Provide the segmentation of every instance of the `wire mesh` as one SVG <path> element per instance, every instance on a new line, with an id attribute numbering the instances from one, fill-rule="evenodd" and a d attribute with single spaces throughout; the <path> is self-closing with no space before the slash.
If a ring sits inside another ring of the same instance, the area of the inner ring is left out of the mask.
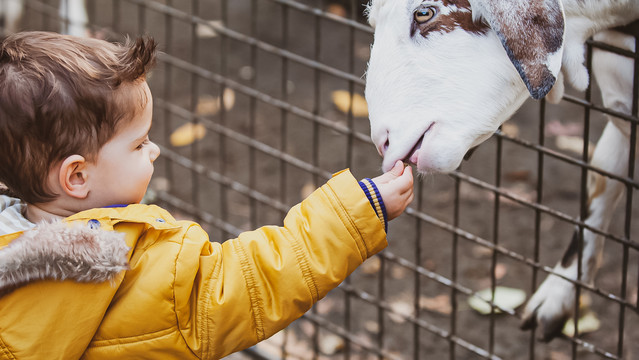
<path id="1" fill-rule="evenodd" d="M 639 91 L 639 63 L 637 54 L 589 40 L 588 64 L 593 47 L 635 58 L 633 105 L 630 115 L 604 108 L 595 82 L 584 92 L 569 91 L 558 106 L 530 100 L 458 170 L 448 175 L 424 175 L 416 185 L 416 200 L 402 217 L 389 224 L 389 248 L 368 261 L 346 281 L 289 328 L 244 353 L 248 357 L 276 359 L 618 359 L 639 357 L 639 333 L 637 289 L 639 277 L 635 194 L 639 183 L 634 177 L 634 151 L 630 151 L 628 174 L 614 174 L 588 164 L 589 155 L 606 122 L 604 113 L 631 123 L 631 149 L 635 149 Z M 88 23 L 82 23 L 88 35 L 114 40 L 146 33 L 155 37 L 161 45 L 160 64 L 148 80 L 154 95 L 154 124 L 151 135 L 162 149 L 148 197 L 171 210 L 176 217 L 198 220 L 209 233 L 212 241 L 222 241 L 264 224 L 280 224 L 287 210 L 340 169 L 348 167 L 360 178 L 380 173 L 380 161 L 369 138 L 368 121 L 355 97 L 364 93 L 364 77 L 373 31 L 365 24 L 362 1 L 232 0 L 85 0 Z M 467 303 L 485 289 L 492 293 L 501 286 L 524 290 L 529 298 L 562 255 L 576 226 L 580 238 L 586 230 L 606 237 L 604 264 L 594 284 L 564 278 L 577 286 L 576 318 L 591 310 L 599 320 L 598 331 L 572 336 L 564 335 L 548 344 L 537 341 L 535 333 L 518 330 L 522 311 L 488 299 L 489 313 L 481 315 Z M 593 172 L 625 184 L 625 194 L 608 230 L 597 229 L 582 221 L 587 215 L 587 175 Z M 24 9 L 19 27 L 10 29 L 8 0 L 0 0 L 4 30 L 33 29 L 68 31 L 77 18 L 58 0 L 19 0 Z"/>

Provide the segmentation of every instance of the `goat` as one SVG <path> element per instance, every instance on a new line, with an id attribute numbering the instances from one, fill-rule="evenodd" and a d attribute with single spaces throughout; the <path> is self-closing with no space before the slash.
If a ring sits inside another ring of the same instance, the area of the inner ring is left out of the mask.
<path id="1" fill-rule="evenodd" d="M 58 10 L 59 16 L 61 20 L 60 27 L 60 32 L 66 34 L 78 36 L 82 37 L 87 35 L 87 31 L 88 17 L 85 2 L 85 0 L 60 0 Z M 5 33 L 13 33 L 19 30 L 19 22 L 23 14 L 26 0 L 0 0 L 0 19 L 4 29 Z"/>
<path id="2" fill-rule="evenodd" d="M 468 151 L 490 137 L 530 96 L 537 100 L 547 96 L 552 103 L 563 97 L 563 77 L 575 88 L 583 91 L 589 83 L 588 71 L 584 65 L 585 41 L 593 35 L 621 47 L 634 51 L 634 39 L 606 29 L 629 24 L 639 18 L 639 0 L 372 0 L 367 9 L 370 24 L 374 29 L 374 40 L 366 76 L 365 94 L 368 103 L 372 138 L 383 159 L 382 168 L 387 171 L 398 159 L 414 164 L 420 172 L 450 172 L 457 168 Z M 592 283 L 600 263 L 603 247 L 603 238 L 586 229 L 583 235 L 581 278 L 577 279 L 578 235 L 561 260 L 528 302 L 523 313 L 522 328 L 541 327 L 541 340 L 549 341 L 561 332 L 565 322 L 573 313 L 576 292 L 574 284 L 560 277 Z M 595 74 L 601 87 L 605 106 L 626 114 L 631 112 L 633 61 L 621 56 L 597 52 L 593 61 Z M 627 176 L 630 126 L 619 119 L 611 118 L 598 142 L 591 161 L 592 165 L 620 176 Z M 584 221 L 588 225 L 605 231 L 613 211 L 623 192 L 622 184 L 590 171 L 589 176 L 588 216 Z"/>

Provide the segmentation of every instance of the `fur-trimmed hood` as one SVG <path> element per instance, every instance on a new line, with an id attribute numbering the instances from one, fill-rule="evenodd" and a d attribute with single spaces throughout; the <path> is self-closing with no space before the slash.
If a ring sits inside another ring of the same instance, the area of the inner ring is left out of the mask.
<path id="1" fill-rule="evenodd" d="M 125 243 L 123 234 L 111 231 L 107 231 L 99 229 L 99 221 L 69 223 L 61 222 L 42 223 L 37 226 L 27 220 L 23 215 L 26 205 L 18 199 L 5 194 L 0 194 L 0 296 L 26 283 L 41 280 L 72 280 L 80 282 L 103 282 L 113 280 L 116 275 L 127 268 L 127 254 L 130 249 Z"/>
<path id="2" fill-rule="evenodd" d="M 116 275 L 127 268 L 127 254 L 130 249 L 125 242 L 123 234 L 112 231 L 93 229 L 87 225 L 56 222 L 52 223 L 42 223 L 33 229 L 0 237 L 0 294 L 6 293 L 20 286 L 33 281 L 44 280 L 72 280 L 80 282 L 103 282 L 113 280 Z"/>

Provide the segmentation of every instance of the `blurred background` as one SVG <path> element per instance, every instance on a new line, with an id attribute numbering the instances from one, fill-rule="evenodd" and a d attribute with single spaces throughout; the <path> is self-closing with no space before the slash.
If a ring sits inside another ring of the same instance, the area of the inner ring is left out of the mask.
<path id="1" fill-rule="evenodd" d="M 637 291 L 639 267 L 635 193 L 639 185 L 630 175 L 625 181 L 627 192 L 608 229 L 603 265 L 593 286 L 580 286 L 580 312 L 585 318 L 576 337 L 568 327 L 565 335 L 547 344 L 537 341 L 534 332 L 519 330 L 521 307 L 567 249 L 585 203 L 586 145 L 591 152 L 606 121 L 595 81 L 584 94 L 570 89 L 559 105 L 530 100 L 455 173 L 422 175 L 416 183 L 416 198 L 407 212 L 389 225 L 389 248 L 370 260 L 301 319 L 263 343 L 228 358 L 251 359 L 639 359 Z M 350 168 L 357 178 L 373 177 L 381 173 L 381 160 L 370 140 L 366 103 L 363 97 L 366 67 L 373 35 L 363 16 L 366 0 L 0 0 L 0 23 L 3 33 L 25 30 L 46 30 L 118 41 L 143 34 L 152 35 L 160 44 L 159 64 L 148 80 L 154 96 L 154 123 L 150 137 L 163 149 L 146 201 L 160 204 L 179 218 L 196 220 L 209 232 L 211 240 L 221 242 L 243 231 L 269 224 L 280 225 L 285 212 L 342 168 Z M 637 123 L 636 113 L 629 121 Z"/>

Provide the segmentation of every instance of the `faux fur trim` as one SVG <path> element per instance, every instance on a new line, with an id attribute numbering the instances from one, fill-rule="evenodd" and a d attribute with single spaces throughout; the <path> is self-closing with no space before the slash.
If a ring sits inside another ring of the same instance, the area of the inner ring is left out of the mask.
<path id="1" fill-rule="evenodd" d="M 113 280 L 117 274 L 128 268 L 128 258 L 127 254 L 130 249 L 125 242 L 123 234 L 112 231 L 97 230 L 91 229 L 87 226 L 72 226 L 59 222 L 45 224 L 40 224 L 37 228 L 27 231 L 21 236 L 13 241 L 6 247 L 0 250 L 0 294 L 6 293 L 24 284 L 39 280 L 73 280 L 79 282 L 103 282 Z"/>

